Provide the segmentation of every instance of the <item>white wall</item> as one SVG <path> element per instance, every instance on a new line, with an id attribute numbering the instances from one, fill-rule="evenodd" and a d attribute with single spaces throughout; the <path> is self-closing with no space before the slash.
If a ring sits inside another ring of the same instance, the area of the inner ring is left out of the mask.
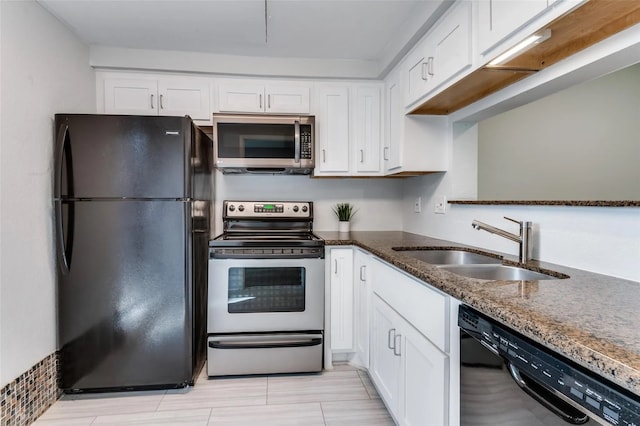
<path id="1" fill-rule="evenodd" d="M 446 214 L 435 214 L 433 208 L 437 196 L 445 195 L 449 198 L 474 199 L 473 189 L 475 184 L 474 160 L 476 153 L 476 143 L 473 137 L 477 126 L 471 125 L 455 132 L 452 167 L 445 175 L 428 175 L 409 179 L 404 182 L 404 198 L 402 207 L 404 231 L 416 233 L 515 255 L 519 254 L 517 244 L 484 231 L 476 231 L 471 226 L 472 219 L 477 219 L 517 234 L 518 226 L 503 219 L 504 216 L 534 222 L 534 249 L 533 258 L 545 261 L 640 282 L 640 208 L 547 206 L 485 205 L 448 205 Z M 422 197 L 422 213 L 413 213 L 412 205 L 416 197 Z"/>
<path id="2" fill-rule="evenodd" d="M 0 386 L 7 384 L 56 349 L 55 302 L 55 282 L 52 221 L 52 181 L 53 115 L 58 112 L 95 112 L 95 75 L 89 64 L 89 48 L 78 41 L 71 32 L 34 1 L 0 1 L 1 17 L 1 107 L 0 154 L 1 158 L 0 277 Z"/>
<path id="3" fill-rule="evenodd" d="M 553 94 L 531 103 L 479 122 L 478 127 L 478 199 L 527 200 L 537 199 L 550 200 L 640 200 L 640 142 L 640 63 Z"/>
<path id="4" fill-rule="evenodd" d="M 222 175 L 219 171 L 216 176 L 216 192 L 215 196 L 216 234 L 221 233 L 221 202 L 228 199 L 232 200 L 236 199 L 286 201 L 291 200 L 314 201 L 314 230 L 319 231 L 338 231 L 338 221 L 331 209 L 338 202 L 353 202 L 359 210 L 351 222 L 351 229 L 355 231 L 362 230 L 402 230 L 402 216 L 398 214 L 397 207 L 402 199 L 402 179 L 384 179 L 312 178 L 305 176 L 266 175 L 262 176 L 248 175 Z"/>

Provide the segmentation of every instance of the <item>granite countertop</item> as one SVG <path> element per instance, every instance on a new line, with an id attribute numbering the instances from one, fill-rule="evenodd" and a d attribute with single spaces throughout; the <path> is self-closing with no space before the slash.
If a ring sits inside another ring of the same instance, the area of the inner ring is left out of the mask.
<path id="1" fill-rule="evenodd" d="M 567 279 L 531 281 L 487 281 L 463 277 L 407 256 L 392 247 L 464 247 L 477 252 L 492 252 L 479 248 L 399 231 L 380 231 L 376 232 L 353 232 L 344 236 L 336 232 L 317 232 L 327 245 L 353 245 L 358 246 L 527 336 L 539 342 L 640 397 L 640 287 L 640 283 L 544 262 L 532 261 L 527 264 L 528 268 L 545 272 L 551 271 L 568 275 Z M 504 257 L 504 263 L 517 264 L 517 257 L 498 253 Z"/>

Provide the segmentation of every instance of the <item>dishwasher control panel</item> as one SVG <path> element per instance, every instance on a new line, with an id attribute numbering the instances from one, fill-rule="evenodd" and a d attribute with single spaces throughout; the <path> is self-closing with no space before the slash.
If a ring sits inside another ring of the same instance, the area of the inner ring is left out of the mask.
<path id="1" fill-rule="evenodd" d="M 458 323 L 459 327 L 493 352 L 498 354 L 534 381 L 557 394 L 561 395 L 563 399 L 614 425 L 633 426 L 640 426 L 640 401 L 638 397 L 577 365 L 568 359 L 504 326 L 467 306 L 462 305 L 459 309 Z"/>

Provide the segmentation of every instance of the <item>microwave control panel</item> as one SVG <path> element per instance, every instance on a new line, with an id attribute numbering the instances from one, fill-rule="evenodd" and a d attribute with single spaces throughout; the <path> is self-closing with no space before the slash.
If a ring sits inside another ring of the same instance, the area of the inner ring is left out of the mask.
<path id="1" fill-rule="evenodd" d="M 311 159 L 313 150 L 312 135 L 312 125 L 300 124 L 300 157 L 303 159 Z"/>

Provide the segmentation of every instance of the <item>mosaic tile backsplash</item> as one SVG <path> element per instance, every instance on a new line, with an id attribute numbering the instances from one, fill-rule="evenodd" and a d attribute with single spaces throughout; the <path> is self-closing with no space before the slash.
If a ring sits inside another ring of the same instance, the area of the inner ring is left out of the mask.
<path id="1" fill-rule="evenodd" d="M 57 384 L 58 358 L 57 353 L 53 353 L 39 362 L 12 382 L 2 388 L 0 397 L 1 415 L 0 426 L 15 426 L 30 425 L 49 407 L 57 400 L 60 394 Z"/>

